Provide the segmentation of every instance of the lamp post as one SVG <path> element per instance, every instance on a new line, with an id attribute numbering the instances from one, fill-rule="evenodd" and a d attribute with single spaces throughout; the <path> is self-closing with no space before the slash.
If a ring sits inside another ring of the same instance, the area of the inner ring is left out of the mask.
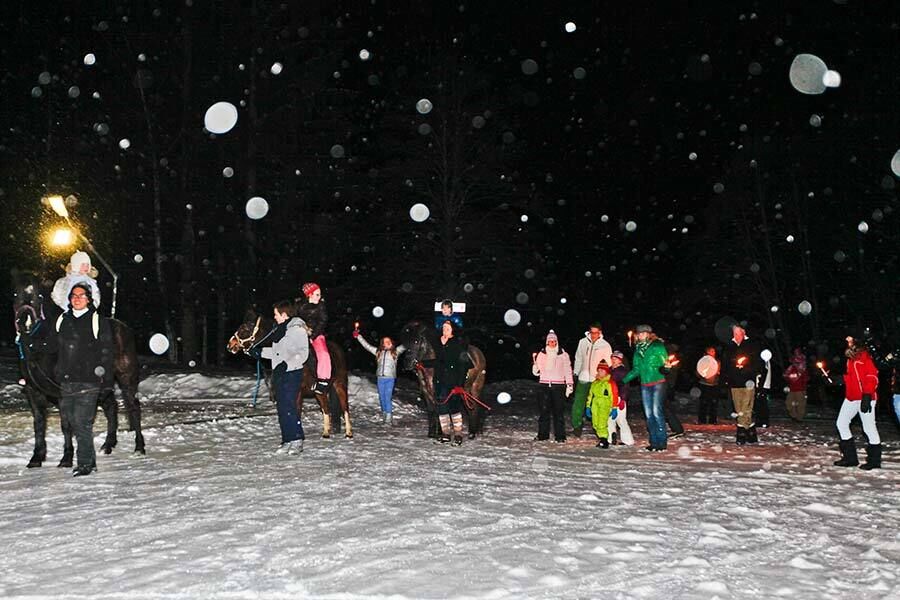
<path id="1" fill-rule="evenodd" d="M 53 211 L 59 216 L 65 219 L 71 231 L 75 233 L 86 245 L 88 250 L 95 255 L 105 269 L 109 272 L 113 279 L 111 310 L 110 314 L 111 318 L 115 318 L 116 307 L 117 287 L 118 275 L 96 249 L 93 245 L 70 220 L 68 211 L 62 196 L 56 195 L 45 198 Z"/>

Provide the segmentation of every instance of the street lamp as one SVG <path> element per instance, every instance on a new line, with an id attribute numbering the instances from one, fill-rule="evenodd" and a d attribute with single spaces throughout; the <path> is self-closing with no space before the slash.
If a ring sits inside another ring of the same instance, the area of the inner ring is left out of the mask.
<path id="1" fill-rule="evenodd" d="M 70 220 L 68 211 L 62 196 L 58 195 L 54 195 L 46 197 L 46 201 L 54 212 L 59 216 L 65 219 L 69 229 L 60 229 L 55 232 L 53 238 L 54 245 L 68 245 L 71 241 L 71 234 L 74 232 L 86 245 L 89 251 L 96 256 L 104 268 L 109 272 L 113 279 L 112 297 L 110 317 L 115 318 L 118 275 L 110 266 L 89 240 L 80 231 Z"/>

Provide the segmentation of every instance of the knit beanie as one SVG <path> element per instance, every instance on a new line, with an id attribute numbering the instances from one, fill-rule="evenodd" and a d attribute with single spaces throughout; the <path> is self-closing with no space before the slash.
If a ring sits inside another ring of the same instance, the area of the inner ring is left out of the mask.
<path id="1" fill-rule="evenodd" d="M 558 342 L 558 338 L 556 333 L 551 329 L 547 335 L 546 338 L 546 342 L 554 341 Z"/>
<path id="2" fill-rule="evenodd" d="M 70 257 L 70 272 L 75 273 L 79 273 L 82 264 L 87 263 L 90 271 L 91 261 L 89 255 L 85 252 L 81 251 L 77 251 Z"/>
<path id="3" fill-rule="evenodd" d="M 315 291 L 320 289 L 320 287 L 317 283 L 311 282 L 307 282 L 302 285 L 301 290 L 306 297 L 310 297 Z"/>

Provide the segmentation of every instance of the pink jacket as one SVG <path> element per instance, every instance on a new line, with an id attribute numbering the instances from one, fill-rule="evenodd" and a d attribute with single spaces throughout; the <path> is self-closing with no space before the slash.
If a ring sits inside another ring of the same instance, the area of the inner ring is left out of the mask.
<path id="1" fill-rule="evenodd" d="M 568 354 L 564 350 L 560 349 L 558 354 L 552 365 L 548 365 L 549 360 L 545 350 L 543 350 L 536 355 L 533 366 L 533 374 L 539 377 L 539 383 L 547 385 L 552 384 L 564 384 L 568 386 L 573 386 L 573 375 L 572 364 Z"/>

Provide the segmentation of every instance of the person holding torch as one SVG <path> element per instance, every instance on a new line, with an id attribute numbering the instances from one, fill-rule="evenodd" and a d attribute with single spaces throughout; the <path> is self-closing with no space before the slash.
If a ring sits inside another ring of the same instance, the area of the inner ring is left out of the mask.
<path id="1" fill-rule="evenodd" d="M 738 323 L 732 323 L 732 338 L 725 345 L 721 367 L 721 373 L 724 386 L 729 392 L 737 416 L 736 441 L 739 445 L 758 442 L 755 424 L 752 417 L 754 405 L 755 391 L 759 369 L 759 352 L 750 341 L 743 326 Z"/>

